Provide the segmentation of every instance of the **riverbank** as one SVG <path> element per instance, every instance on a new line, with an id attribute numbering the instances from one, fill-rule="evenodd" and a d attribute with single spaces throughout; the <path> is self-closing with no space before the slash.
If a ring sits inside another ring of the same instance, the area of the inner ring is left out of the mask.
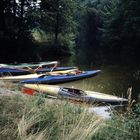
<path id="1" fill-rule="evenodd" d="M 43 140 L 50 139 L 48 140 L 59 139 L 80 139 L 82 138 L 87 139 L 91 138 L 94 133 L 98 130 L 103 123 L 104 122 L 102 118 L 98 117 L 97 116 L 90 113 L 85 109 L 84 109 L 79 106 L 74 106 L 74 104 L 69 102 L 65 101 L 60 102 L 60 101 L 53 99 L 47 99 L 37 96 L 31 96 L 22 94 L 19 90 L 15 90 L 15 92 L 12 85 L 5 85 L 5 88 L 3 83 L 1 83 L 0 90 L 0 109 L 1 113 L 0 115 L 1 121 L 0 126 L 1 124 L 0 131 L 0 139 L 9 139 L 13 140 L 18 139 L 38 139 Z"/>
<path id="2" fill-rule="evenodd" d="M 140 127 L 139 123 L 140 113 L 140 105 L 137 105 L 136 109 L 132 113 L 128 115 L 127 113 L 111 112 L 113 113 L 111 118 L 107 120 L 104 119 L 91 112 L 77 104 L 74 104 L 67 101 L 61 101 L 54 99 L 43 98 L 39 96 L 31 96 L 21 93 L 20 88 L 10 83 L 6 83 L 0 82 L 0 113 L 1 111 L 0 118 L 1 122 L 0 123 L 0 139 L 5 140 L 9 139 L 13 140 L 20 139 L 32 139 L 47 140 L 45 139 L 51 140 L 58 139 L 65 140 L 69 139 L 70 140 L 102 140 L 100 139 L 108 140 L 112 139 L 113 140 L 119 139 L 120 140 L 128 139 L 126 140 L 134 139 L 138 138 L 140 134 Z"/>

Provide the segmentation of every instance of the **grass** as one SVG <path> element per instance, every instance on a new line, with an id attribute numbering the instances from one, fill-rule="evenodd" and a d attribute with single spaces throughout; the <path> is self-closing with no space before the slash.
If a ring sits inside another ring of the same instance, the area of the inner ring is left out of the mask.
<path id="1" fill-rule="evenodd" d="M 92 140 L 138 140 L 140 137 L 140 103 L 138 103 L 134 105 L 135 102 L 136 101 L 131 98 L 132 92 L 132 87 L 130 87 L 127 92 L 128 96 L 128 100 L 127 111 L 124 113 L 123 114 L 116 111 L 113 112 L 112 117 L 110 120 L 106 121 L 105 126 L 100 129 L 92 138 Z"/>
<path id="2" fill-rule="evenodd" d="M 13 90 L 9 93 L 14 96 L 5 96 L 2 94 L 0 94 L 0 139 L 3 140 L 138 140 L 140 136 L 140 104 L 136 104 L 134 109 L 129 110 L 124 114 L 114 111 L 112 114 L 112 119 L 104 120 L 95 114 L 91 113 L 86 109 L 83 106 L 66 101 L 59 101 L 61 100 L 43 98 L 39 96 L 33 96 L 25 95 L 16 90 L 20 89 L 17 86 L 15 91 L 14 86 L 10 84 L 5 85 L 0 83 L 0 88 L 6 91 L 5 94 L 6 95 L 8 91 Z M 5 90 L 9 88 L 11 90 Z"/>
<path id="3" fill-rule="evenodd" d="M 19 95 L 15 94 L 17 96 L 0 96 L 0 110 L 1 114 L 0 115 L 0 139 L 5 140 L 9 139 L 12 140 L 26 140 L 35 140 L 33 139 L 40 140 L 82 140 L 91 139 L 92 135 L 101 127 L 104 122 L 105 121 L 101 118 L 93 114 L 88 112 L 88 110 L 67 101 L 61 101 L 54 99 L 47 99 L 37 96 L 32 96 L 20 94 Z"/>
<path id="4" fill-rule="evenodd" d="M 129 113 L 123 116 L 124 115 L 117 113 L 119 112 L 114 113 L 111 119 L 107 121 L 105 127 L 104 127 L 99 131 L 93 136 L 92 140 L 138 140 L 140 137 L 140 104 L 137 104 L 133 112 L 134 113 L 129 116 Z"/>

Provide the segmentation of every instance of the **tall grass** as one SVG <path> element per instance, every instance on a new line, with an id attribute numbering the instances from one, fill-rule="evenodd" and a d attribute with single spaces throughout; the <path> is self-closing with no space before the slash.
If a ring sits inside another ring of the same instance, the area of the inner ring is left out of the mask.
<path id="1" fill-rule="evenodd" d="M 128 110 L 125 114 L 121 114 L 118 112 L 113 112 L 111 119 L 106 120 L 106 121 L 92 113 L 89 113 L 87 109 L 84 109 L 84 107 L 77 104 L 71 103 L 67 101 L 61 101 L 54 99 L 49 99 L 43 98 L 39 96 L 34 96 L 24 95 L 18 91 L 11 92 L 9 93 L 17 96 L 1 96 L 0 97 L 0 140 L 138 140 L 140 137 L 140 104 L 136 104 L 134 109 L 132 109 L 133 100 L 131 99 L 132 89 L 131 87 L 128 92 L 128 96 L 129 101 L 128 106 Z M 7 84 L 7 88 L 13 89 L 13 86 Z M 0 88 L 4 90 L 4 84 Z M 10 90 L 5 90 L 6 93 Z M 19 94 L 14 94 L 14 92 L 17 93 Z"/>
<path id="2" fill-rule="evenodd" d="M 106 121 L 105 125 L 97 133 L 93 135 L 92 140 L 136 140 L 140 139 L 140 103 L 136 103 L 134 106 L 135 100 L 133 100 L 131 96 L 132 94 L 132 87 L 129 87 L 127 93 L 128 97 L 128 101 L 127 110 L 125 113 L 120 113 L 116 111 L 113 112 L 112 117 L 110 120 Z"/>
<path id="3" fill-rule="evenodd" d="M 130 116 L 124 116 L 118 113 L 114 114 L 111 119 L 106 122 L 106 125 L 95 134 L 93 136 L 92 140 L 138 140 L 140 137 L 140 104 L 137 104 L 136 107 L 136 109 L 134 110 L 132 115 Z"/>
<path id="4" fill-rule="evenodd" d="M 9 139 L 13 140 L 17 139 L 24 140 L 59 140 L 84 140 L 91 139 L 92 135 L 102 126 L 104 122 L 101 118 L 96 116 L 96 115 L 89 113 L 87 110 L 66 101 L 51 100 L 39 97 L 21 96 L 16 96 L 14 97 L 0 97 L 0 112 L 1 110 L 0 118 L 1 122 L 0 123 L 1 126 L 0 131 L 0 139 L 4 140 L 5 139 Z"/>

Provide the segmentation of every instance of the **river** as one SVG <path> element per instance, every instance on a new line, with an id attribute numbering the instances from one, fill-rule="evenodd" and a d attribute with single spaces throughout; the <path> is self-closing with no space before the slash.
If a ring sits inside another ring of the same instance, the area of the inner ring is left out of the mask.
<path id="1" fill-rule="evenodd" d="M 122 97 L 127 97 L 127 91 L 129 87 L 132 87 L 132 99 L 136 100 L 138 103 L 140 100 L 140 66 L 135 64 L 118 64 L 114 63 L 110 64 L 104 64 L 100 63 L 98 64 L 91 60 L 87 62 L 82 61 L 78 61 L 81 59 L 77 59 L 73 57 L 68 57 L 70 58 L 66 58 L 58 59 L 59 62 L 60 60 L 60 66 L 76 66 L 81 70 L 95 70 L 100 69 L 101 71 L 102 72 L 95 76 L 94 77 L 76 81 L 60 84 L 59 85 L 78 88 L 85 90 L 91 90 L 108 94 L 115 95 Z"/>
<path id="2" fill-rule="evenodd" d="M 57 61 L 60 61 L 60 66 L 76 66 L 81 70 L 95 70 L 100 69 L 101 71 L 102 72 L 93 77 L 81 80 L 60 84 L 58 85 L 64 86 L 77 88 L 85 90 L 91 90 L 104 93 L 118 96 L 127 98 L 128 97 L 127 92 L 128 88 L 131 87 L 132 87 L 132 100 L 135 100 L 136 102 L 140 102 L 140 67 L 138 64 L 130 63 L 132 64 L 124 63 L 114 63 L 116 62 L 110 63 L 95 63 L 93 58 L 87 61 L 80 61 L 82 60 L 75 57 L 70 57 L 68 58 L 62 58 Z M 104 118 L 105 119 L 106 119 L 110 118 L 111 114 L 111 110 L 110 106 L 93 106 L 89 108 L 89 111 L 91 111 Z M 111 106 L 115 109 L 119 111 L 124 111 L 124 107 L 118 106 Z"/>
<path id="3" fill-rule="evenodd" d="M 127 98 L 127 91 L 129 87 L 132 87 L 132 99 L 136 100 L 136 102 L 140 102 L 140 67 L 138 64 L 130 63 L 132 64 L 124 63 L 118 63 L 114 62 L 110 63 L 104 63 L 102 62 L 98 63 L 93 59 L 88 59 L 84 60 L 82 56 L 79 58 L 72 56 L 74 57 L 53 58 L 45 60 L 43 61 L 56 61 L 56 60 L 60 62 L 60 66 L 75 66 L 84 71 L 89 70 L 97 70 L 97 69 L 101 70 L 101 73 L 93 77 L 81 80 L 59 84 L 58 85 L 67 87 L 71 87 L 78 88 L 84 90 L 90 90 L 98 92 L 106 93 L 107 94 L 114 95 Z M 111 110 L 110 106 L 91 106 L 90 108 L 89 106 L 89 111 L 95 112 L 97 114 L 103 117 L 104 118 L 110 118 L 110 114 L 107 110 Z"/>

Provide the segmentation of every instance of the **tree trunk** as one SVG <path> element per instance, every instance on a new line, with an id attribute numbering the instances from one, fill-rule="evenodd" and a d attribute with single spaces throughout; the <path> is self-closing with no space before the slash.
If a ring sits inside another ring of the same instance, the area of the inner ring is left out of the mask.
<path id="1" fill-rule="evenodd" d="M 59 44 L 58 43 L 58 35 L 59 23 L 59 11 L 57 11 L 56 19 L 55 32 L 55 45 Z"/>
<path id="2" fill-rule="evenodd" d="M 59 27 L 59 18 L 60 14 L 59 11 L 60 13 L 59 9 L 60 11 L 59 6 L 59 2 L 60 4 L 59 0 L 57 0 L 56 3 L 56 18 L 55 31 L 55 42 L 54 42 L 56 46 L 58 45 L 58 41 Z"/>
<path id="3" fill-rule="evenodd" d="M 15 23 L 16 15 L 16 0 L 14 0 L 13 4 L 13 8 L 14 18 L 15 18 L 14 21 Z"/>
<path id="4" fill-rule="evenodd" d="M 18 35 L 19 37 L 22 36 L 23 26 L 23 22 L 24 8 L 24 4 L 25 0 L 21 0 L 20 11 L 20 16 L 19 29 Z"/>
<path id="5" fill-rule="evenodd" d="M 24 8 L 24 4 L 25 0 L 21 0 L 21 11 L 20 15 L 21 21 L 23 20 Z"/>

